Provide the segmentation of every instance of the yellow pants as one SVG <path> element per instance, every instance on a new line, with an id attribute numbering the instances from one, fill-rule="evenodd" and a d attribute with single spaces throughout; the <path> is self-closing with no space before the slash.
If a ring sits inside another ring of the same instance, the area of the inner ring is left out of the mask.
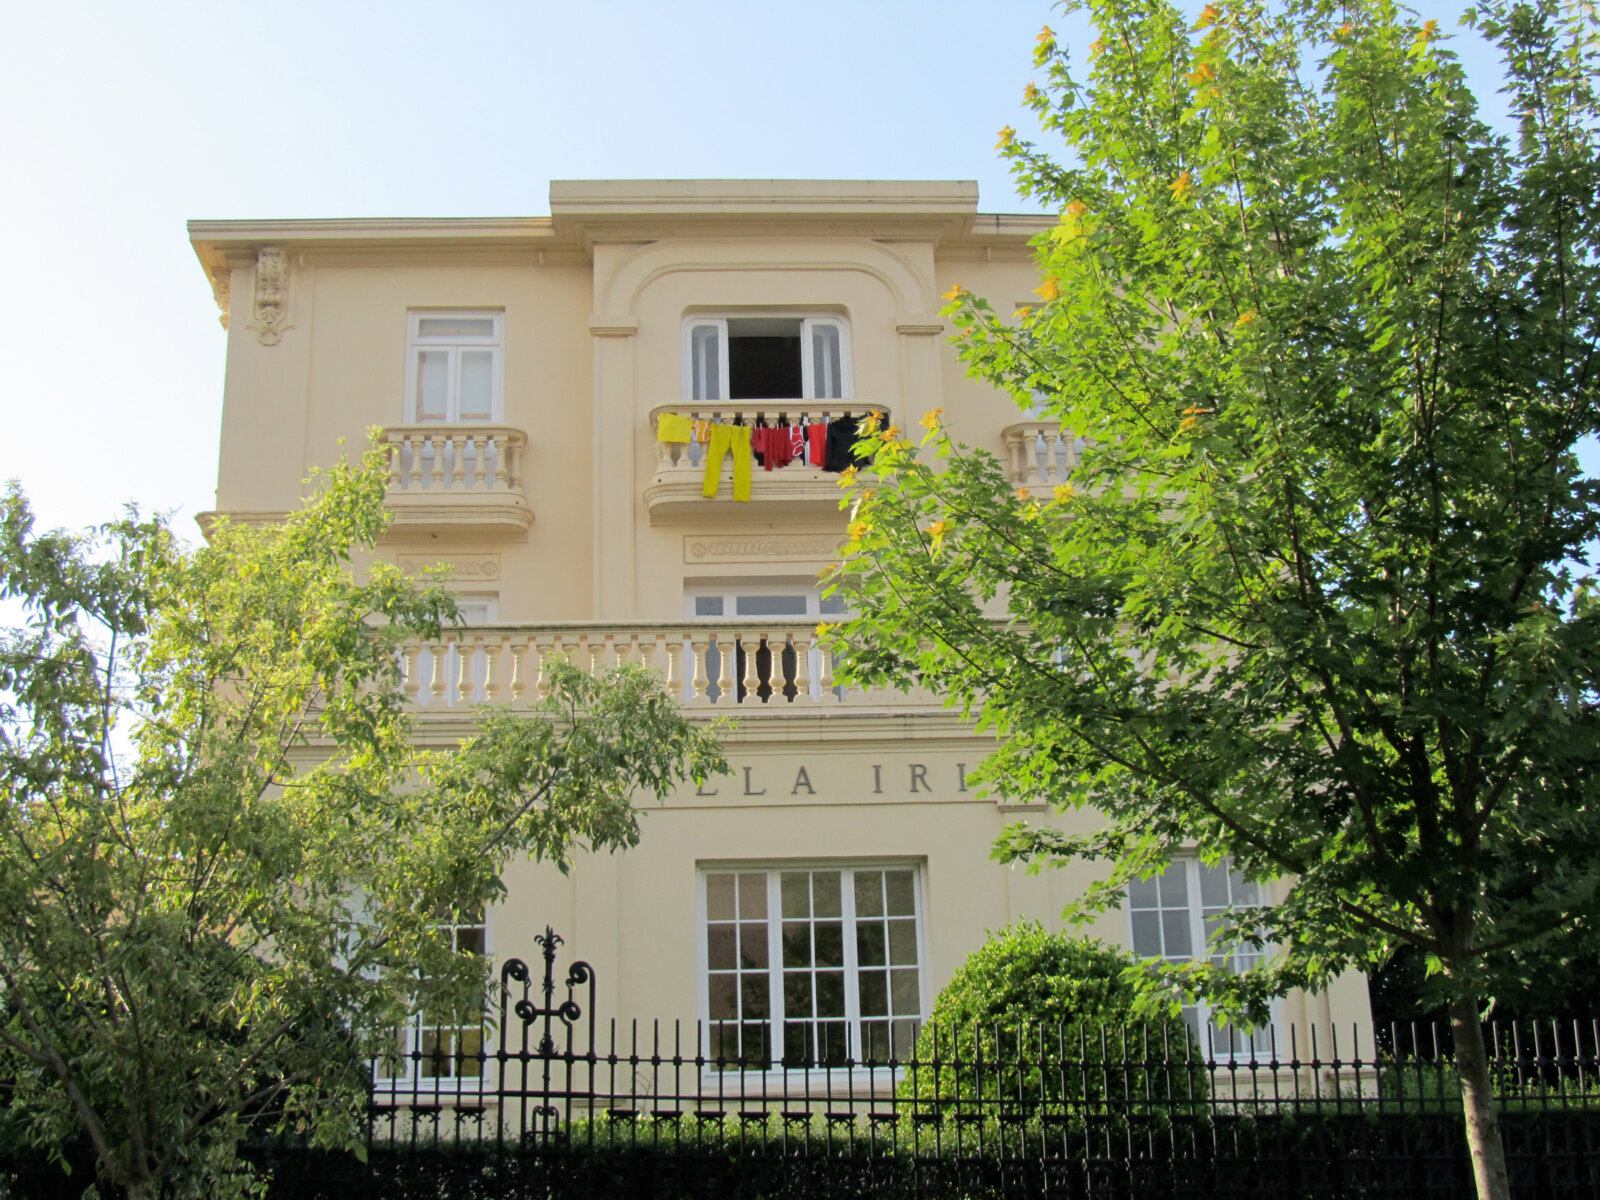
<path id="1" fill-rule="evenodd" d="M 751 428 L 747 426 L 717 424 L 712 426 L 710 439 L 705 454 L 705 469 L 702 495 L 713 499 L 718 493 L 722 459 L 731 451 L 733 463 L 733 497 L 735 501 L 748 502 L 750 498 L 752 467 Z"/>

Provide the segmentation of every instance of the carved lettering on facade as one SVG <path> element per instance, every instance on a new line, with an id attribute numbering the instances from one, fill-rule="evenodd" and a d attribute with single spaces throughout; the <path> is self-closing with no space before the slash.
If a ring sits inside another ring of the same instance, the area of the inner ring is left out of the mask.
<path id="1" fill-rule="evenodd" d="M 457 582 L 466 581 L 485 582 L 499 580 L 501 568 L 500 557 L 496 552 L 475 555 L 444 557 L 422 554 L 399 555 L 398 562 L 400 569 L 409 575 L 422 576 L 429 568 L 443 567 L 448 570 L 450 579 Z"/>
<path id="2" fill-rule="evenodd" d="M 288 257 L 283 247 L 266 245 L 258 248 L 257 256 L 250 328 L 255 331 L 260 344 L 270 346 L 278 343 L 284 331 L 291 326 L 290 315 L 290 267 Z"/>
<path id="3" fill-rule="evenodd" d="M 775 535 L 738 536 L 686 536 L 684 540 L 684 563 L 721 562 L 760 562 L 823 561 L 834 558 L 842 540 L 837 535 Z"/>

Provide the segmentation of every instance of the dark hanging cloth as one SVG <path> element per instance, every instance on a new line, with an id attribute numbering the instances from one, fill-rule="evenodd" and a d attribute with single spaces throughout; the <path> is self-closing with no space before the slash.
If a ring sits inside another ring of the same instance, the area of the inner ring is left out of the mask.
<path id="1" fill-rule="evenodd" d="M 852 465 L 863 467 L 870 465 L 871 459 L 856 455 L 853 448 L 861 436 L 858 419 L 852 416 L 843 416 L 829 421 L 827 428 L 825 471 L 840 472 Z"/>

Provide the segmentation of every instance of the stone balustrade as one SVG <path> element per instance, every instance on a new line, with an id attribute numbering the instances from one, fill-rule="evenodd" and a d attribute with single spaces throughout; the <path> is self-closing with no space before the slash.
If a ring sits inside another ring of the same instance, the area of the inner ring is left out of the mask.
<path id="1" fill-rule="evenodd" d="M 575 623 L 481 626 L 446 631 L 439 639 L 412 645 L 404 654 L 404 690 L 412 705 L 426 713 L 463 709 L 483 701 L 525 707 L 548 695 L 547 663 L 563 658 L 591 672 L 634 662 L 660 674 L 687 709 L 802 712 L 828 707 L 941 707 L 941 699 L 931 691 L 846 688 L 836 681 L 837 667 L 831 651 L 819 642 L 814 626 L 746 621 L 688 620 L 675 623 Z"/>
<path id="2" fill-rule="evenodd" d="M 1048 486 L 1065 482 L 1078 463 L 1082 440 L 1057 422 L 1041 421 L 1026 421 L 1009 425 L 1003 430 L 1007 475 L 1013 486 Z"/>
<path id="3" fill-rule="evenodd" d="M 387 427 L 383 438 L 389 449 L 388 505 L 395 515 L 393 536 L 446 532 L 470 535 L 476 529 L 491 533 L 525 532 L 534 518 L 522 485 L 527 438 L 520 429 L 496 425 L 430 424 Z"/>

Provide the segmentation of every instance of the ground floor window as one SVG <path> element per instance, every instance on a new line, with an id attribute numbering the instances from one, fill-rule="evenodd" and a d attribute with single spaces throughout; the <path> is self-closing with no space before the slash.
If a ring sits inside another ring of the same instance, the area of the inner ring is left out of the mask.
<path id="1" fill-rule="evenodd" d="M 858 1064 L 877 1065 L 908 1058 L 925 1008 L 919 871 L 912 865 L 819 866 L 815 867 L 728 867 L 702 871 L 705 939 L 702 1009 L 709 1037 L 707 1053 L 721 1070 L 833 1068 Z"/>
<path id="2" fill-rule="evenodd" d="M 1194 858 L 1179 858 L 1156 878 L 1133 881 L 1128 889 L 1133 948 L 1140 957 L 1158 957 L 1177 962 L 1188 962 L 1206 951 L 1225 911 L 1231 907 L 1259 907 L 1268 903 L 1260 885 L 1246 881 L 1227 859 L 1212 867 Z M 1271 1026 L 1246 1029 L 1234 1024 L 1223 1026 L 1212 1019 L 1209 1006 L 1202 1004 L 1183 1008 L 1183 1017 L 1207 1053 L 1218 1057 L 1267 1052 L 1271 1046 Z M 1263 952 L 1247 945 L 1227 948 L 1212 947 L 1211 962 L 1242 972 L 1258 963 Z"/>
<path id="3" fill-rule="evenodd" d="M 393 1059 L 379 1062 L 379 1081 L 403 1082 L 481 1078 L 484 1068 L 482 1013 L 476 1012 L 446 1014 L 423 1011 L 404 1028 L 396 1031 L 397 1054 Z M 482 957 L 486 952 L 486 927 L 482 910 L 466 915 L 440 914 L 440 927 L 448 936 L 455 953 Z"/>

